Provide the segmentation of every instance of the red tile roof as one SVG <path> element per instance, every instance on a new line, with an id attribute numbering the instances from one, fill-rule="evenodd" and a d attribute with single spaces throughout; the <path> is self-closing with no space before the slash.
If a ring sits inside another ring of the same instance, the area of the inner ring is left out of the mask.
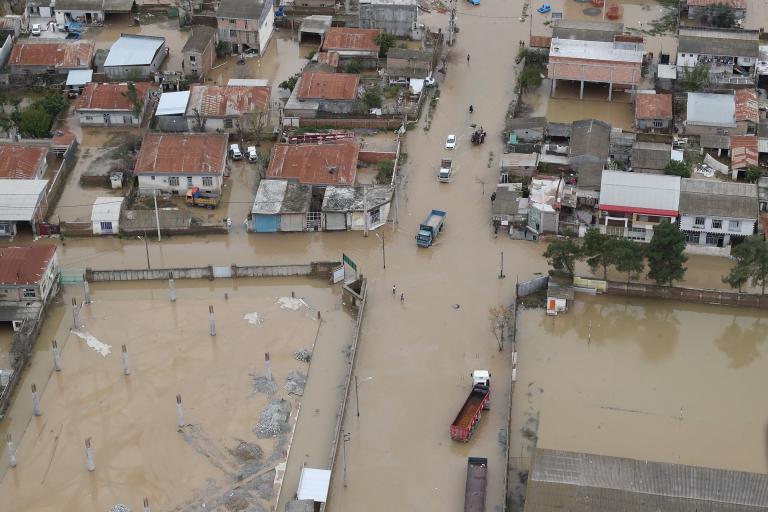
<path id="1" fill-rule="evenodd" d="M 207 85 L 195 85 L 190 88 L 190 97 L 187 108 L 187 115 L 191 115 L 196 108 L 202 116 L 223 118 L 228 117 L 238 117 L 242 115 L 259 111 L 264 112 L 268 111 L 271 92 L 270 86 L 229 86 Z"/>
<path id="2" fill-rule="evenodd" d="M 750 135 L 743 135 L 741 136 L 731 136 L 731 167 L 735 169 L 740 169 L 758 165 L 758 140 L 756 136 Z"/>
<path id="3" fill-rule="evenodd" d="M 373 51 L 378 52 L 380 48 L 374 39 L 384 31 L 377 29 L 370 29 L 350 28 L 332 27 L 326 32 L 322 48 L 324 50 Z"/>
<path id="4" fill-rule="evenodd" d="M 306 72 L 302 74 L 297 98 L 301 100 L 308 99 L 345 100 L 355 100 L 357 97 L 357 91 L 359 83 L 359 75 L 355 74 L 311 72 Z"/>
<path id="5" fill-rule="evenodd" d="M 97 110 L 116 111 L 120 110 L 129 111 L 133 111 L 133 106 L 127 95 L 128 89 L 128 83 L 88 83 L 79 99 L 77 107 L 78 110 Z M 139 99 L 145 99 L 152 84 L 145 82 L 135 83 L 137 95 Z"/>
<path id="6" fill-rule="evenodd" d="M 177 134 L 147 133 L 144 137 L 135 166 L 134 173 L 140 175 L 169 174 L 186 174 L 223 175 L 226 163 L 228 135 L 224 134 L 197 134 L 187 133 Z"/>
<path id="7" fill-rule="evenodd" d="M 91 67 L 95 51 L 95 41 L 60 41 L 43 43 L 37 42 L 20 42 L 14 45 L 8 62 L 8 66 L 52 67 L 56 69 L 86 69 Z"/>
<path id="8" fill-rule="evenodd" d="M 529 46 L 533 48 L 545 48 L 549 49 L 551 45 L 551 37 L 545 36 L 530 36 Z"/>
<path id="9" fill-rule="evenodd" d="M 0 145 L 0 179 L 34 179 L 38 170 L 45 161 L 46 157 L 48 151 L 46 147 L 36 146 L 10 145 Z"/>
<path id="10" fill-rule="evenodd" d="M 688 6 L 698 6 L 723 5 L 727 5 L 733 8 L 742 9 L 746 9 L 746 0 L 687 0 Z"/>
<path id="11" fill-rule="evenodd" d="M 304 184 L 331 184 L 352 185 L 355 181 L 359 147 L 358 143 L 354 141 L 340 141 L 335 143 L 313 144 L 279 144 L 275 145 L 267 172 L 267 178 L 295 179 Z"/>
<path id="12" fill-rule="evenodd" d="M 44 245 L 4 247 L 0 247 L 0 280 L 0 284 L 11 285 L 32 285 L 37 283 L 42 277 L 50 261 L 54 257 L 56 250 L 56 245 Z"/>
<path id="13" fill-rule="evenodd" d="M 635 119 L 672 119 L 672 94 L 658 94 L 636 93 Z"/>
<path id="14" fill-rule="evenodd" d="M 753 89 L 737 89 L 735 92 L 735 121 L 750 121 L 757 124 L 759 120 L 758 101 L 757 92 Z"/>

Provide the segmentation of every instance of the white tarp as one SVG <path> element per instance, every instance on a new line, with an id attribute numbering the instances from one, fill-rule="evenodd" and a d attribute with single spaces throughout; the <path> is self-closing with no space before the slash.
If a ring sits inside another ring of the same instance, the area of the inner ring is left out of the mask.
<path id="1" fill-rule="evenodd" d="M 560 180 L 538 179 L 531 179 L 529 198 L 532 203 L 551 205 L 555 203 L 557 193 Z"/>
<path id="2" fill-rule="evenodd" d="M 715 159 L 711 155 L 707 154 L 704 159 L 704 163 L 708 165 L 717 171 L 723 174 L 728 175 L 729 173 L 729 169 L 727 165 L 720 162 Z"/>
<path id="3" fill-rule="evenodd" d="M 424 87 L 424 79 L 410 79 L 410 87 L 412 90 L 414 94 L 420 94 Z"/>
<path id="4" fill-rule="evenodd" d="M 326 503 L 331 474 L 330 470 L 315 469 L 304 467 L 301 473 L 297 495 L 297 500 L 312 500 L 317 502 Z"/>

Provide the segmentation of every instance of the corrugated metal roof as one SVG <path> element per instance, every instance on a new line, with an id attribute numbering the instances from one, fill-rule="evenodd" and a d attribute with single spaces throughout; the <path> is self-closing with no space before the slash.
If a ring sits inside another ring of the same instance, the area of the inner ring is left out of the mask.
<path id="1" fill-rule="evenodd" d="M 330 482 L 331 474 L 331 470 L 317 469 L 303 467 L 301 473 L 297 494 L 297 499 L 301 500 L 310 499 L 316 502 L 326 503 Z"/>
<path id="2" fill-rule="evenodd" d="M 0 247 L 0 260 L 2 264 L 0 268 L 0 284 L 23 285 L 31 285 L 37 283 L 42 277 L 50 261 L 54 256 L 57 249 L 55 245 L 37 244 L 28 246 L 22 246 Z"/>
<path id="3" fill-rule="evenodd" d="M 728 182 L 713 180 L 693 179 L 683 178 L 681 182 L 680 207 L 680 214 L 714 216 L 721 216 L 726 218 L 757 219 L 758 201 L 757 184 Z"/>
<path id="4" fill-rule="evenodd" d="M 0 179 L 11 179 L 15 180 L 24 179 L 34 179 L 41 166 L 46 160 L 46 156 L 48 152 L 48 148 L 43 146 L 31 146 L 16 144 L 0 144 Z"/>
<path id="5" fill-rule="evenodd" d="M 265 5 L 265 2 L 254 0 L 221 0 L 216 13 L 217 18 L 243 19 L 254 20 L 259 20 Z"/>
<path id="6" fill-rule="evenodd" d="M 733 94 L 697 93 L 688 93 L 687 102 L 687 123 L 696 125 L 713 126 L 731 127 L 735 126 L 735 100 Z"/>
<path id="7" fill-rule="evenodd" d="M 638 511 L 753 511 L 768 508 L 768 475 L 710 468 L 656 462 L 554 450 L 536 449 L 533 456 L 525 511 L 586 510 L 595 512 Z"/>
<path id="8" fill-rule="evenodd" d="M 735 121 L 747 121 L 755 123 L 759 122 L 758 98 L 756 90 L 752 89 L 737 89 L 735 92 Z"/>
<path id="9" fill-rule="evenodd" d="M 77 103 L 77 110 L 122 111 L 132 111 L 134 106 L 128 96 L 128 83 L 88 83 L 84 89 Z M 138 82 L 134 84 L 138 100 L 144 102 L 152 84 L 148 82 Z"/>
<path id="10" fill-rule="evenodd" d="M 141 175 L 173 174 L 190 175 L 210 175 L 219 176 L 223 175 L 226 164 L 228 138 L 226 134 L 183 133 L 178 134 L 149 132 L 144 136 L 134 169 L 134 174 Z"/>
<path id="11" fill-rule="evenodd" d="M 283 144 L 275 144 L 269 166 L 266 175 L 271 178 L 282 178 L 295 179 L 302 183 L 313 184 L 325 184 L 352 185 L 355 181 L 359 148 L 358 142 L 353 141 L 338 141 L 333 143 Z"/>
<path id="12" fill-rule="evenodd" d="M 165 37 L 123 34 L 111 47 L 104 63 L 104 67 L 123 66 L 139 66 L 151 64 L 156 54 L 165 43 Z"/>
<path id="13" fill-rule="evenodd" d="M 680 184 L 680 177 L 674 176 L 614 171 L 606 171 L 602 173 L 600 196 L 600 209 L 604 206 L 617 206 L 631 209 L 658 210 L 677 212 L 679 206 Z"/>
<path id="14" fill-rule="evenodd" d="M 185 113 L 190 95 L 190 91 L 181 91 L 177 92 L 165 92 L 161 94 L 155 114 L 157 116 L 170 115 L 181 115 Z"/>
<path id="15" fill-rule="evenodd" d="M 731 167 L 734 169 L 741 169 L 758 165 L 758 140 L 756 136 L 752 135 L 743 135 L 741 136 L 731 136 Z"/>
<path id="16" fill-rule="evenodd" d="M 634 169 L 640 169 L 663 170 L 669 164 L 671 157 L 671 145 L 669 144 L 646 142 L 636 142 L 632 148 L 631 159 L 632 165 Z"/>
<path id="17" fill-rule="evenodd" d="M 279 214 L 288 184 L 288 180 L 278 180 L 266 179 L 260 181 L 251 213 L 259 215 L 270 215 Z"/>
<path id="18" fill-rule="evenodd" d="M 102 196 L 96 198 L 92 207 L 91 220 L 93 222 L 119 222 L 122 207 L 125 197 L 106 197 Z"/>
<path id="19" fill-rule="evenodd" d="M 687 6 L 701 6 L 722 5 L 726 5 L 733 8 L 740 9 L 746 9 L 746 0 L 687 0 Z"/>
<path id="20" fill-rule="evenodd" d="M 68 72 L 66 83 L 67 86 L 75 85 L 76 86 L 82 86 L 88 83 L 92 80 L 93 70 L 91 69 L 84 69 L 80 70 L 72 70 Z"/>
<path id="21" fill-rule="evenodd" d="M 635 119 L 672 119 L 672 94 L 641 93 L 636 94 Z"/>
<path id="22" fill-rule="evenodd" d="M 759 31 L 737 29 L 739 30 L 695 28 L 680 28 L 678 38 L 678 52 L 708 55 L 745 57 L 757 58 L 759 54 Z"/>
<path id="23" fill-rule="evenodd" d="M 642 62 L 644 52 L 641 44 L 637 49 L 627 48 L 627 45 L 618 45 L 614 42 L 594 41 L 584 41 L 578 40 L 553 38 L 551 44 L 550 53 L 550 57 L 558 57 L 578 59 L 586 59 L 596 61 L 601 61 L 634 63 L 638 64 Z"/>
<path id="24" fill-rule="evenodd" d="M 369 210 L 379 207 L 391 201 L 393 193 L 392 187 L 385 185 L 363 185 L 359 186 L 327 186 L 322 205 L 322 211 L 327 212 L 343 212 L 362 211 L 367 208 Z"/>
<path id="25" fill-rule="evenodd" d="M 8 63 L 9 66 L 29 66 L 36 67 L 40 66 L 51 67 L 60 71 L 81 68 L 90 68 L 95 52 L 95 41 L 24 41 L 14 44 Z"/>
<path id="26" fill-rule="evenodd" d="M 338 27 L 332 27 L 326 33 L 322 47 L 323 50 L 345 50 L 358 51 L 379 52 L 379 46 L 375 41 L 376 37 L 384 31 L 377 29 L 369 29 Z"/>
<path id="27" fill-rule="evenodd" d="M 355 74 L 338 73 L 304 72 L 301 77 L 298 84 L 297 98 L 301 100 L 308 99 L 345 100 L 351 101 L 357 98 L 357 94 L 360 76 Z"/>
<path id="28" fill-rule="evenodd" d="M 214 28 L 202 25 L 192 26 L 191 33 L 182 50 L 182 53 L 190 52 L 203 53 L 210 43 L 212 43 L 216 31 Z"/>
<path id="29" fill-rule="evenodd" d="M 0 180 L 0 220 L 5 221 L 30 221 L 34 216 L 44 191 L 48 184 L 48 180 Z"/>

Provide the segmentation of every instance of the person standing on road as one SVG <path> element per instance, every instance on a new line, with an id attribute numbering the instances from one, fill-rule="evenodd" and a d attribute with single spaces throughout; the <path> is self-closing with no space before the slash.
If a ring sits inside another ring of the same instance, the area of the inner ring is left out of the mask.
<path id="1" fill-rule="evenodd" d="M 404 293 L 401 293 L 400 298 L 401 303 L 404 303 Z"/>
<path id="2" fill-rule="evenodd" d="M 396 293 L 396 285 L 393 284 L 392 289 L 392 291 L 393 297 Z"/>
<path id="3" fill-rule="evenodd" d="M 470 55 L 468 52 L 467 57 L 467 61 L 469 64 L 470 60 Z"/>

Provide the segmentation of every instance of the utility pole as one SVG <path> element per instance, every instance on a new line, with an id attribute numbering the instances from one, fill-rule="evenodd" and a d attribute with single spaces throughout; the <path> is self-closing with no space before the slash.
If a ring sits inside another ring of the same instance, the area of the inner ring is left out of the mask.
<path id="1" fill-rule="evenodd" d="M 347 442 L 351 440 L 351 433 L 343 433 L 343 439 L 342 437 L 343 443 L 343 486 L 347 488 L 347 467 L 346 446 Z"/>
<path id="2" fill-rule="evenodd" d="M 501 255 L 500 264 L 500 268 L 499 279 L 502 279 L 506 277 L 503 270 L 504 264 L 503 251 L 501 251 L 500 257 Z"/>
<path id="3" fill-rule="evenodd" d="M 154 189 L 154 195 L 153 193 L 156 222 L 158 241 L 159 243 L 161 240 L 161 233 L 159 219 L 159 215 L 157 203 L 157 189 Z"/>
<path id="4" fill-rule="evenodd" d="M 147 236 L 146 230 L 144 230 L 144 237 L 146 257 L 148 270 L 151 269 L 150 260 L 148 249 L 148 245 Z"/>
<path id="5" fill-rule="evenodd" d="M 358 418 L 360 416 L 359 411 L 359 403 L 358 384 L 358 380 L 357 375 L 354 376 L 355 384 L 355 388 L 356 408 L 356 414 Z"/>
<path id="6" fill-rule="evenodd" d="M 382 251 L 383 265 L 383 269 L 386 269 L 386 263 L 385 242 L 385 236 L 383 230 L 381 234 L 375 234 L 381 239 L 382 245 Z"/>
<path id="7" fill-rule="evenodd" d="M 448 38 L 448 46 L 452 46 L 454 42 L 455 25 L 456 11 L 456 4 L 455 0 L 451 0 L 450 2 L 449 15 L 450 13 L 448 31 L 449 31 Z"/>

